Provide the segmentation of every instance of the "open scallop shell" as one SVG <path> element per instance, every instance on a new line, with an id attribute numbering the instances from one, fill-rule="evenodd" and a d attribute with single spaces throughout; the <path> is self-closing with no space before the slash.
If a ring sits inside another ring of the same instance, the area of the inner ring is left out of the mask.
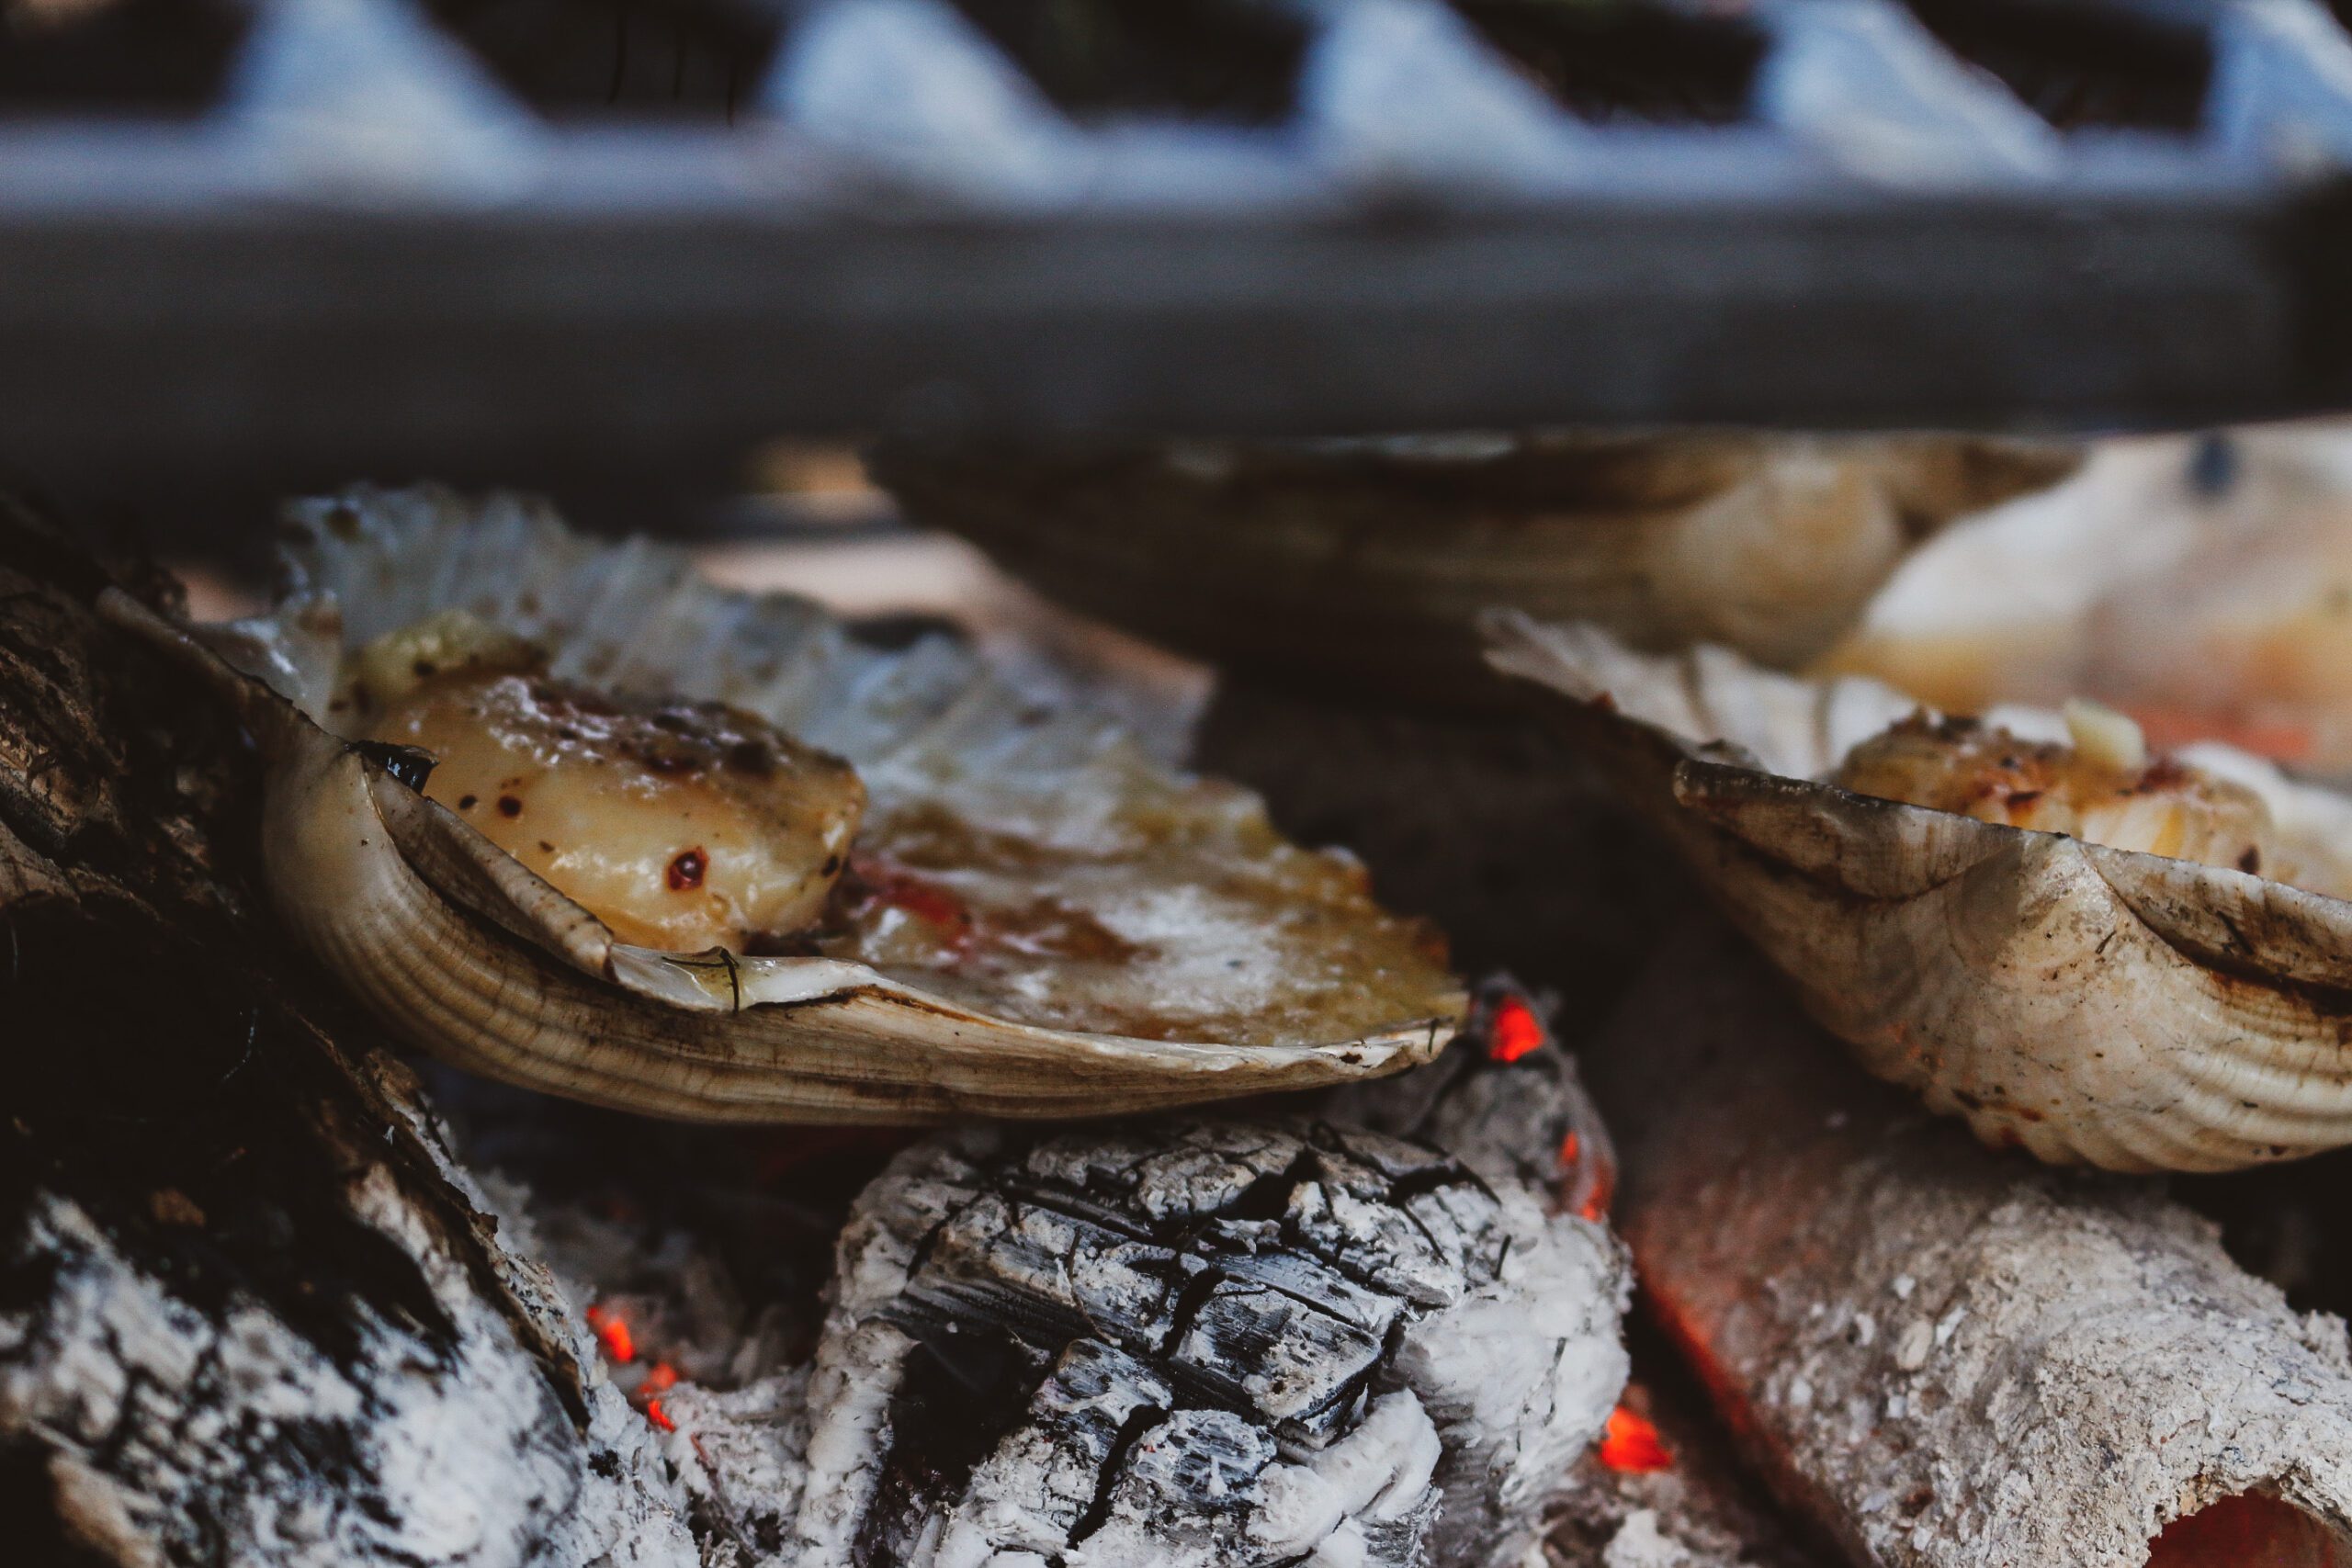
<path id="1" fill-rule="evenodd" d="M 964 1115 L 1047 1117 L 1109 1113 L 1319 1084 L 1405 1067 L 1435 1053 L 1465 1012 L 1466 998 L 1407 923 L 1377 910 L 1351 863 L 1289 846 L 1272 834 L 1254 796 L 1173 774 L 1080 707 L 1042 708 L 944 637 L 895 650 L 867 646 L 805 601 L 726 592 L 698 581 L 677 553 L 639 541 L 607 547 L 571 536 L 539 505 L 506 496 L 471 504 L 440 491 L 362 491 L 291 508 L 290 590 L 272 617 L 203 635 L 164 624 L 118 595 L 111 611 L 216 676 L 239 703 L 266 756 L 263 864 L 272 897 L 296 935 L 396 1032 L 423 1049 L 491 1076 L 585 1100 L 693 1121 L 918 1122 Z M 321 723 L 341 651 L 455 605 L 536 640 L 553 653 L 552 674 L 618 692 L 657 693 L 733 703 L 858 764 L 876 811 L 912 802 L 1071 863 L 1107 919 L 1148 924 L 1128 962 L 1058 972 L 1048 958 L 996 978 L 888 972 L 848 958 L 668 953 L 624 944 L 599 919 Z"/>
<path id="2" fill-rule="evenodd" d="M 1858 743 L 1917 710 L 1914 701 L 1867 679 L 1811 682 L 1760 670 L 1717 648 L 1667 658 L 1634 654 L 1592 626 L 1548 626 L 1504 612 L 1487 621 L 1494 665 L 1566 694 L 1557 716 L 1602 760 L 1736 921 L 1793 984 L 1808 1010 L 1879 1077 L 1917 1090 L 1935 1111 L 1962 1116 L 1986 1142 L 2120 1170 L 2221 1170 L 2294 1157 L 2352 1143 L 2352 902 L 2245 873 L 2118 849 L 1852 793 L 1821 782 Z M 2338 890 L 2351 884 L 2352 801 L 2290 782 L 2267 764 L 2222 747 L 2198 747 L 2181 758 L 2261 795 L 2301 882 Z M 2063 736 L 2056 716 L 1998 708 L 1985 717 L 2030 739 Z"/>
<path id="3" fill-rule="evenodd" d="M 1638 646 L 1674 646 L 1701 636 L 1787 666 L 1823 651 L 1860 616 L 1871 595 L 1917 542 L 1953 518 L 2062 479 L 2077 459 L 2066 446 L 1940 437 L 1819 438 L 1699 432 L 1637 435 L 1560 432 L 1306 443 L 1152 443 L 1047 447 L 883 446 L 868 464 L 914 517 L 968 536 L 1008 570 L 1069 605 L 1221 665 L 1362 696 L 1371 693 L 1457 708 L 1466 700 L 1494 701 L 1472 623 L 1481 608 L 1505 604 L 1547 617 L 1595 620 Z"/>

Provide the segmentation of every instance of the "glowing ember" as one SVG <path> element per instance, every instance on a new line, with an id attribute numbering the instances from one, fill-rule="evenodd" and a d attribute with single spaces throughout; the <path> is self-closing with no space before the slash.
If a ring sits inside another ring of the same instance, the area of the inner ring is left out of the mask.
<path id="1" fill-rule="evenodd" d="M 666 1359 L 655 1359 L 627 1394 L 653 1426 L 663 1431 L 675 1430 L 674 1422 L 664 1411 L 660 1396 L 682 1381 L 677 1368 Z M 618 1311 L 602 1303 L 590 1306 L 585 1315 L 606 1357 L 618 1365 L 636 1364 L 639 1349 L 628 1321 Z M 621 1376 L 626 1387 L 627 1373 Z"/>
<path id="2" fill-rule="evenodd" d="M 1545 1043 L 1544 1027 L 1526 1002 L 1517 996 L 1507 996 L 1495 1007 L 1487 1051 L 1491 1059 L 1504 1064 L 1515 1063 Z"/>
<path id="3" fill-rule="evenodd" d="M 1613 1194 L 1613 1171 L 1606 1167 L 1600 1167 L 1593 1173 L 1590 1189 L 1576 1208 L 1579 1217 L 1600 1223 L 1606 1217 Z"/>
<path id="4" fill-rule="evenodd" d="M 1670 1469 L 1674 1462 L 1670 1452 L 1665 1448 L 1654 1425 L 1646 1418 L 1621 1404 L 1611 1414 L 1598 1452 L 1601 1463 L 1610 1470 L 1623 1473 L 1652 1473 Z"/>
<path id="5" fill-rule="evenodd" d="M 600 1304 L 589 1307 L 587 1319 L 607 1356 L 617 1362 L 626 1363 L 636 1360 L 636 1349 L 632 1333 L 626 1320 Z"/>
<path id="6" fill-rule="evenodd" d="M 1561 1177 L 1560 1201 L 1582 1218 L 1598 1223 L 1605 1219 L 1613 1195 L 1615 1174 L 1613 1162 L 1605 1144 L 1589 1152 L 1584 1135 L 1573 1128 L 1564 1136 L 1557 1155 L 1557 1168 Z"/>
<path id="7" fill-rule="evenodd" d="M 2343 1546 L 2327 1528 L 2282 1501 L 2256 1495 L 2243 1495 L 2222 1498 L 2198 1512 L 2175 1520 L 2152 1542 L 2146 1568 L 2224 1568 L 2239 1564 L 2259 1564 L 2263 1568 L 2340 1568 L 2352 1559 L 2352 1550 Z"/>

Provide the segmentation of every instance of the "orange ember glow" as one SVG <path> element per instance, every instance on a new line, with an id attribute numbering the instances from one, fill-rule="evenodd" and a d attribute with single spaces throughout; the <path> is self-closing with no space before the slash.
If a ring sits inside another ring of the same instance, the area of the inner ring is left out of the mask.
<path id="1" fill-rule="evenodd" d="M 2258 1564 L 2262 1568 L 2343 1568 L 2352 1562 L 2352 1547 L 2318 1521 L 2277 1499 L 2257 1495 L 2241 1495 L 2223 1498 L 2171 1524 L 2152 1542 L 2146 1568 L 2225 1568 Z"/>
<path id="2" fill-rule="evenodd" d="M 1651 1473 L 1671 1469 L 1674 1459 L 1663 1444 L 1654 1425 L 1646 1418 L 1621 1404 L 1611 1414 L 1598 1452 L 1601 1463 L 1610 1470 L 1623 1473 Z"/>
<path id="3" fill-rule="evenodd" d="M 675 1425 L 663 1409 L 660 1399 L 650 1401 L 645 1411 L 646 1417 L 654 1426 L 664 1432 L 675 1430 Z"/>
<path id="4" fill-rule="evenodd" d="M 1577 1131 L 1570 1130 L 1564 1137 L 1558 1152 L 1557 1168 L 1563 1179 L 1563 1203 L 1573 1199 L 1576 1188 L 1581 1184 L 1588 1189 L 1582 1200 L 1576 1202 L 1575 1213 L 1581 1218 L 1600 1223 L 1605 1217 L 1613 1196 L 1614 1168 L 1605 1158 L 1594 1162 L 1590 1170 L 1580 1170 L 1586 1151 L 1583 1140 Z"/>
<path id="5" fill-rule="evenodd" d="M 641 1392 L 650 1394 L 657 1394 L 667 1390 L 677 1382 L 679 1375 L 675 1368 L 665 1359 L 656 1363 L 639 1385 Z"/>
<path id="6" fill-rule="evenodd" d="M 1489 1059 L 1505 1064 L 1515 1063 L 1544 1043 L 1544 1027 L 1525 1001 L 1516 996 L 1505 997 L 1494 1010 L 1487 1048 Z"/>
<path id="7" fill-rule="evenodd" d="M 636 1359 L 636 1349 L 631 1330 L 624 1318 L 600 1305 L 589 1307 L 587 1319 L 607 1355 L 616 1362 L 627 1363 Z"/>

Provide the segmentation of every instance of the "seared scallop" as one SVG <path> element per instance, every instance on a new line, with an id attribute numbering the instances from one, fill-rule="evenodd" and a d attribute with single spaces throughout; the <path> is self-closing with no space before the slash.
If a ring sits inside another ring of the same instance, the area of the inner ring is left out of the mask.
<path id="1" fill-rule="evenodd" d="M 2272 828 L 2267 808 L 2253 790 L 2167 757 L 2149 759 L 2131 721 L 2111 714 L 2098 733 L 2109 744 L 2028 740 L 1994 724 L 1919 714 L 1854 748 L 1832 773 L 1829 782 L 1861 794 L 1967 816 L 1981 821 L 2063 835 L 2107 846 L 2249 872 L 2262 870 Z M 2086 715 L 2077 728 L 2086 731 L 2100 721 Z M 2119 723 L 2128 742 L 2115 746 Z"/>
<path id="2" fill-rule="evenodd" d="M 2233 1168 L 2352 1145 L 2352 1052 L 2346 1051 L 2344 998 L 2352 992 L 2352 801 L 2289 779 L 2260 760 L 2215 745 L 2151 758 L 2128 719 L 2082 704 L 2063 714 L 1997 708 L 1979 723 L 1919 713 L 1910 697 L 1859 677 L 1814 682 L 1756 667 L 1719 648 L 1664 658 L 1631 652 L 1598 628 L 1498 615 L 1488 622 L 1494 664 L 1562 693 L 1555 718 L 1595 754 L 1828 1030 L 1873 1074 L 1917 1091 L 1932 1110 L 1965 1118 L 1983 1139 L 2050 1159 L 2130 1170 Z"/>
<path id="3" fill-rule="evenodd" d="M 108 611 L 203 671 L 232 699 L 263 748 L 262 870 L 288 929 L 399 1037 L 466 1067 L 588 1101 L 690 1120 L 912 1123 L 973 1116 L 1071 1117 L 1184 1104 L 1396 1071 L 1434 1055 L 1469 1007 L 1430 929 L 1381 909 L 1354 860 L 1287 843 L 1250 794 L 1174 771 L 1069 692 L 1013 682 L 949 637 L 868 644 L 806 601 L 727 592 L 700 581 L 675 551 L 578 538 L 529 502 L 364 489 L 291 509 L 287 594 L 273 615 L 230 628 L 177 628 L 119 595 Z"/>
<path id="4" fill-rule="evenodd" d="M 619 698 L 548 673 L 546 657 L 526 642 L 457 611 L 372 642 L 352 659 L 340 698 L 368 739 L 424 750 L 435 760 L 424 792 L 634 944 L 682 953 L 720 946 L 741 952 L 786 940 L 817 923 L 846 860 L 865 802 L 863 784 L 847 761 L 802 744 L 758 716 L 720 703 Z"/>

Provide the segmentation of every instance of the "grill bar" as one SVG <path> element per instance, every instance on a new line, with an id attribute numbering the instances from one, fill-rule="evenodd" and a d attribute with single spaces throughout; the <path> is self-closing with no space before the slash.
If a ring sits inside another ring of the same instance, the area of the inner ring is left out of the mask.
<path id="1" fill-rule="evenodd" d="M 79 102 L 0 98 L 0 457 L 54 474 L 120 470 L 127 430 L 156 467 L 535 465 L 589 448 L 616 463 L 735 452 L 763 434 L 936 424 L 1038 433 L 1093 428 L 1283 434 L 1558 422 L 2148 426 L 2307 412 L 2352 401 L 2344 315 L 2345 160 L 2352 155 L 2352 40 L 2319 0 L 2007 0 L 1972 34 L 1944 0 L 1755 0 L 1742 6 L 1595 4 L 1586 33 L 1554 37 L 1526 0 L 1373 0 L 1292 6 L 1296 31 L 1207 28 L 1246 59 L 1156 58 L 1148 28 L 1089 54 L 1036 29 L 1079 7 L 933 0 L 703 1 L 728 21 L 663 34 L 659 6 L 615 9 L 639 54 L 613 58 L 613 95 L 523 77 L 499 6 L 390 0 L 261 0 L 199 113 L 127 118 L 98 85 Z M 2103 29 L 2163 46 L 2097 54 Z M 999 44 L 1015 37 L 1051 92 Z"/>

